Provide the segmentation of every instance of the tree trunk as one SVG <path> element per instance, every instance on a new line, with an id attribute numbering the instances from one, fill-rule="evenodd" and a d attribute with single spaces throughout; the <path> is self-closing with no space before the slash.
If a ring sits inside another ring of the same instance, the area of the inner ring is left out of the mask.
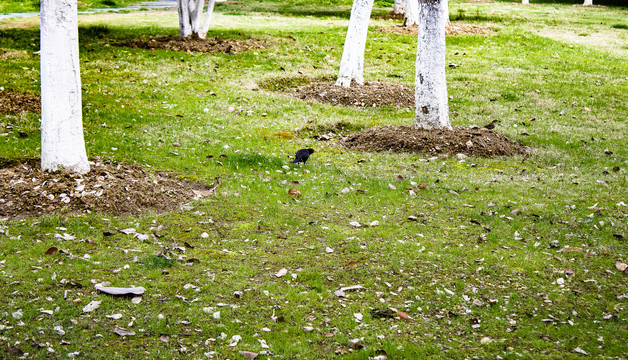
<path id="1" fill-rule="evenodd" d="M 203 17 L 203 12 L 204 0 L 178 0 L 179 28 L 181 37 L 187 37 L 193 35 L 204 40 L 208 31 L 215 3 L 215 0 L 209 0 L 204 21 L 201 21 Z"/>
<path id="2" fill-rule="evenodd" d="M 364 84 L 363 72 L 365 47 L 367 36 L 369 22 L 374 0 L 354 0 L 353 4 L 342 56 L 340 64 L 339 75 L 335 85 L 349 88 L 352 80 L 360 84 Z"/>
<path id="3" fill-rule="evenodd" d="M 82 122 L 81 83 L 79 61 L 77 6 L 76 0 L 41 0 L 41 21 L 40 30 L 41 44 L 40 59 L 41 93 L 41 169 L 53 171 L 62 168 L 81 173 L 89 172 L 89 165 L 86 154 Z"/>
<path id="4" fill-rule="evenodd" d="M 405 0 L 395 0 L 394 2 L 393 9 L 393 13 L 396 14 L 405 14 L 406 5 L 407 1 Z"/>
<path id="5" fill-rule="evenodd" d="M 522 0 L 522 4 L 527 4 L 525 5 L 529 4 L 529 0 Z"/>
<path id="6" fill-rule="evenodd" d="M 419 9 L 419 5 L 418 0 L 408 0 L 406 4 L 405 12 L 404 17 L 404 26 L 408 26 L 417 25 L 418 23 Z"/>
<path id="7" fill-rule="evenodd" d="M 584 0 L 583 6 L 591 6 L 593 5 L 593 1 L 591 0 Z"/>
<path id="8" fill-rule="evenodd" d="M 419 5 L 417 50 L 415 88 L 415 101 L 416 115 L 415 128 L 432 129 L 451 128 L 448 111 L 448 100 L 445 67 L 446 69 L 445 54 L 446 45 L 445 38 L 445 26 L 448 18 L 447 1 L 439 0 L 414 0 Z"/>

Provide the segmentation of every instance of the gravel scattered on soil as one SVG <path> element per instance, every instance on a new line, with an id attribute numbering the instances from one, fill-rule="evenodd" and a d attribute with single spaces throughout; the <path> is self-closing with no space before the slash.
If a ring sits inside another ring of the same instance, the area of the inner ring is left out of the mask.
<path id="1" fill-rule="evenodd" d="M 429 155 L 438 155 L 442 154 L 455 155 L 462 153 L 468 156 L 493 157 L 498 156 L 509 156 L 529 153 L 530 149 L 492 130 L 475 127 L 470 128 L 457 126 L 452 129 L 432 130 L 417 129 L 411 126 L 403 125 L 400 126 L 372 127 L 347 137 L 339 143 L 347 148 L 360 151 L 410 153 L 419 153 Z"/>
<path id="2" fill-rule="evenodd" d="M 135 39 L 118 42 L 114 45 L 136 48 L 149 49 L 157 49 L 181 51 L 188 51 L 214 53 L 233 53 L 255 49 L 265 49 L 265 43 L 250 39 L 233 39 L 211 38 L 203 39 L 191 37 L 186 38 L 182 38 L 178 36 L 151 36 L 149 37 L 142 37 L 139 39 Z"/>
<path id="3" fill-rule="evenodd" d="M 4 90 L 0 90 L 0 113 L 4 114 L 11 113 L 32 112 L 39 113 L 41 108 L 40 99 L 39 97 L 34 95 Z"/>
<path id="4" fill-rule="evenodd" d="M 471 24 L 449 23 L 446 27 L 446 35 L 487 35 L 495 32 L 489 27 Z M 418 26 L 416 25 L 409 26 L 395 25 L 396 26 L 384 27 L 380 27 L 375 31 L 382 33 L 388 33 L 410 35 L 418 35 Z"/>
<path id="5" fill-rule="evenodd" d="M 362 86 L 353 82 L 349 88 L 340 86 L 336 86 L 334 82 L 316 82 L 293 90 L 296 97 L 306 100 L 312 100 L 325 103 L 330 103 L 334 105 L 341 105 L 363 107 L 375 107 L 388 106 L 405 107 L 414 108 L 414 91 L 411 89 L 401 84 L 380 82 L 365 82 Z"/>
<path id="6" fill-rule="evenodd" d="M 0 157 L 0 217 L 16 218 L 61 212 L 77 213 L 88 212 L 96 212 L 116 215 L 135 214 L 153 210 L 159 212 L 175 209 L 185 202 L 197 198 L 211 196 L 218 182 L 210 187 L 177 179 L 165 173 L 151 173 L 137 164 L 105 164 L 99 161 L 91 165 L 91 171 L 86 174 L 80 174 L 61 171 L 51 172 L 41 171 L 39 159 L 7 160 Z"/>

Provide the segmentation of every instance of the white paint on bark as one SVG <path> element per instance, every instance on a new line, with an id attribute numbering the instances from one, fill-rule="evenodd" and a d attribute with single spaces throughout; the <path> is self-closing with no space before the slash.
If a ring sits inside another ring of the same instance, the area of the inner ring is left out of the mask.
<path id="1" fill-rule="evenodd" d="M 522 4 L 529 4 L 529 0 L 522 0 Z"/>
<path id="2" fill-rule="evenodd" d="M 592 6 L 593 4 L 593 0 L 584 0 L 583 6 Z"/>
<path id="3" fill-rule="evenodd" d="M 41 90 L 41 169 L 54 171 L 62 168 L 81 173 L 89 172 L 89 166 L 85 148 L 82 121 L 81 85 L 79 59 L 77 8 L 77 0 L 41 0 L 41 23 L 40 27 L 41 49 L 40 56 Z"/>
<path id="4" fill-rule="evenodd" d="M 395 0 L 393 6 L 393 13 L 396 14 L 405 14 L 405 12 L 407 0 Z"/>
<path id="5" fill-rule="evenodd" d="M 413 0 L 419 4 L 419 16 L 416 65 L 415 92 L 416 120 L 415 128 L 432 129 L 451 128 L 448 110 L 448 100 L 445 68 L 446 70 L 445 53 L 446 46 L 445 37 L 445 28 L 448 17 L 447 1 L 437 0 Z"/>
<path id="6" fill-rule="evenodd" d="M 215 3 L 215 0 L 209 0 L 208 2 L 204 20 L 203 20 L 203 9 L 205 2 L 204 0 L 178 0 L 179 28 L 181 37 L 187 37 L 193 35 L 197 36 L 202 39 L 206 37 L 211 21 L 212 16 Z"/>
<path id="7" fill-rule="evenodd" d="M 342 56 L 340 64 L 339 75 L 335 85 L 349 88 L 352 80 L 359 84 L 364 84 L 364 79 L 363 74 L 365 46 L 366 42 L 369 22 L 374 0 L 354 0 L 353 4 Z"/>
<path id="8" fill-rule="evenodd" d="M 404 26 L 408 26 L 417 25 L 418 23 L 419 9 L 418 0 L 408 0 L 406 3 L 406 7 L 404 17 Z"/>

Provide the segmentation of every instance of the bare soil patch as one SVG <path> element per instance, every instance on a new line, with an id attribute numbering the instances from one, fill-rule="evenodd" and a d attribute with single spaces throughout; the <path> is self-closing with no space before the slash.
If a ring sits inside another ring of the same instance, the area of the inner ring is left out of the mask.
<path id="1" fill-rule="evenodd" d="M 377 107 L 386 106 L 407 107 L 414 108 L 414 91 L 404 85 L 396 83 L 376 82 L 366 82 L 362 85 L 354 83 L 348 88 L 340 86 L 336 86 L 334 82 L 315 82 L 295 89 L 291 89 L 296 97 L 306 100 L 310 100 L 337 105 L 341 105 L 363 107 Z"/>
<path id="2" fill-rule="evenodd" d="M 340 144 L 349 149 L 374 152 L 419 153 L 429 155 L 435 155 L 446 154 L 451 155 L 464 154 L 468 156 L 490 157 L 501 156 L 510 156 L 518 154 L 527 154 L 530 149 L 492 130 L 475 127 L 455 127 L 451 130 L 446 129 L 440 130 L 429 130 L 417 129 L 411 126 L 403 125 L 399 126 L 373 127 L 366 129 L 343 139 Z"/>
<path id="3" fill-rule="evenodd" d="M 484 35 L 493 34 L 494 32 L 490 27 L 471 24 L 449 23 L 446 27 L 446 35 Z M 382 33 L 388 33 L 408 35 L 418 35 L 418 26 L 414 25 L 410 26 L 396 25 L 397 26 L 381 27 L 375 31 Z"/>
<path id="4" fill-rule="evenodd" d="M 34 95 L 4 90 L 0 90 L 0 113 L 3 114 L 11 113 L 32 112 L 37 113 L 41 111 L 40 97 Z"/>
<path id="5" fill-rule="evenodd" d="M 138 39 L 127 40 L 116 43 L 117 46 L 122 46 L 134 48 L 171 50 L 180 51 L 187 51 L 213 53 L 233 53 L 255 49 L 265 49 L 265 43 L 251 39 L 232 39 L 212 38 L 202 39 L 195 37 L 182 38 L 178 36 L 151 36 L 149 37 L 142 37 Z"/>
<path id="6" fill-rule="evenodd" d="M 0 158 L 0 217 L 16 218 L 62 212 L 76 213 L 89 212 L 97 212 L 115 215 L 134 214 L 153 210 L 159 212 L 175 209 L 183 203 L 192 199 L 212 195 L 217 183 L 209 187 L 199 184 L 177 179 L 166 173 L 151 173 L 136 164 L 108 164 L 97 162 L 91 166 L 91 171 L 86 174 L 78 174 L 61 171 L 51 172 L 41 170 L 39 159 L 9 160 Z"/>

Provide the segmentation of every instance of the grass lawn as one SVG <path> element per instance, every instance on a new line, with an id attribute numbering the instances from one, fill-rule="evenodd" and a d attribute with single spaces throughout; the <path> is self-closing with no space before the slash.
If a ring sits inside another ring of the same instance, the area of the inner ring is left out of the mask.
<path id="1" fill-rule="evenodd" d="M 312 2 L 245 2 L 219 5 L 208 37 L 251 38 L 267 43 L 266 49 L 232 54 L 205 54 L 117 47 L 115 41 L 151 35 L 179 33 L 176 12 L 158 11 L 79 16 L 85 135 L 89 156 L 117 162 L 132 162 L 208 184 L 222 177 L 216 196 L 188 204 L 178 211 L 117 217 L 102 213 L 50 215 L 25 219 L 0 219 L 0 349 L 18 348 L 32 358 L 142 359 L 146 358 L 245 359 L 238 351 L 266 352 L 257 359 L 366 359 L 387 354 L 389 359 L 453 358 L 530 359 L 626 358 L 628 351 L 628 275 L 616 269 L 616 261 L 628 262 L 628 142 L 628 35 L 625 7 L 580 8 L 568 4 L 450 3 L 451 20 L 494 28 L 493 35 L 450 36 L 447 40 L 447 61 L 460 66 L 447 69 L 452 125 L 482 125 L 499 118 L 498 131 L 533 149 L 531 155 L 511 158 L 432 158 L 423 155 L 349 152 L 334 143 L 299 137 L 300 129 L 346 122 L 356 127 L 413 124 L 414 112 L 395 108 L 349 108 L 302 101 L 267 89 L 277 82 L 294 82 L 303 77 L 334 77 L 338 71 L 350 5 L 316 5 Z M 38 18 L 0 20 L 0 87 L 39 95 Z M 372 18 L 365 62 L 365 79 L 413 84 L 416 37 L 375 32 L 398 22 Z M 0 128 L 0 158 L 39 156 L 39 114 L 2 115 Z M 106 281 L 120 287 L 141 286 L 147 289 L 140 303 L 95 292 L 93 284 Z M 316 149 L 307 164 L 297 167 L 289 162 L 296 150 L 307 147 Z M 374 318 L 371 310 L 392 308 L 407 314 L 410 320 Z M 141 239 L 116 231 L 126 227 L 151 236 Z M 292 181 L 299 181 L 300 199 L 287 195 Z M 102 301 L 98 310 L 84 314 L 82 308 L 93 300 Z M 136 335 L 122 337 L 111 332 L 117 327 L 134 330 Z M 412 196 L 407 190 L 417 182 L 429 185 Z M 364 288 L 337 296 L 336 291 L 355 284 Z M 71 254 L 44 255 L 52 245 Z M 373 15 L 385 15 L 391 8 L 377 8 Z M 380 226 L 351 226 L 355 222 Z M 166 252 L 171 260 L 156 255 Z"/>

